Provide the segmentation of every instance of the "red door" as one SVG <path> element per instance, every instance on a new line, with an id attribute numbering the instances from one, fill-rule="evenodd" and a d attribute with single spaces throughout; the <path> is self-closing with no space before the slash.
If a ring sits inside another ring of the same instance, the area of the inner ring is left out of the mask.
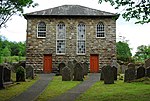
<path id="1" fill-rule="evenodd" d="M 99 71 L 99 58 L 97 54 L 94 54 L 90 55 L 90 72 L 93 73 L 98 73 Z"/>
<path id="2" fill-rule="evenodd" d="M 44 55 L 44 68 L 43 66 L 44 73 L 48 73 L 52 72 L 52 55 L 50 54 L 46 55 Z"/>

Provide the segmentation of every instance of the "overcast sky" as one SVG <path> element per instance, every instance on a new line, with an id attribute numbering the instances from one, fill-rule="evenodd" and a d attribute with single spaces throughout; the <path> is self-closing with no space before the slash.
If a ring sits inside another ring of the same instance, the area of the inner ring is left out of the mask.
<path id="1" fill-rule="evenodd" d="M 121 16 L 117 21 L 117 40 L 120 40 L 120 37 L 118 36 L 124 36 L 125 38 L 125 40 L 129 40 L 130 49 L 131 48 L 133 48 L 132 53 L 135 53 L 137 46 L 144 45 L 150 45 L 150 23 L 148 24 L 141 25 L 139 24 L 134 24 L 134 20 L 129 21 L 131 22 L 126 22 Z M 40 5 L 34 8 L 31 8 L 25 9 L 25 13 L 27 13 L 40 10 L 51 8 L 63 5 L 68 5 L 66 4 L 72 5 L 80 5 L 104 11 L 115 13 L 122 12 L 122 10 L 117 11 L 108 3 L 98 4 L 98 0 L 33 0 Z M 1 35 L 5 36 L 8 40 L 13 41 L 25 41 L 26 39 L 26 27 L 27 23 L 23 16 L 21 17 L 17 15 L 16 15 L 12 17 L 12 21 L 11 19 L 7 24 L 7 28 L 0 29 L 0 35 Z"/>

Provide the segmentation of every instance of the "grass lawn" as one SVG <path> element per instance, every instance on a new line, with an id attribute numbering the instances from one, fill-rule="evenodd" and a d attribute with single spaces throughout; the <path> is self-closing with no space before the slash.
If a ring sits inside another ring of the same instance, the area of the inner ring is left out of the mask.
<path id="1" fill-rule="evenodd" d="M 102 82 L 104 81 L 100 81 L 100 82 L 95 83 L 90 89 L 79 97 L 76 101 L 150 101 L 150 82 L 147 84 L 146 84 L 142 82 L 126 83 L 122 82 L 124 81 L 118 81 L 114 83 L 116 84 L 107 84 L 107 85 Z"/>
<path id="2" fill-rule="evenodd" d="M 13 97 L 17 95 L 18 95 L 24 91 L 29 87 L 35 83 L 38 79 L 38 76 L 36 79 L 32 80 L 26 80 L 26 82 L 20 82 L 17 84 L 18 83 L 14 83 L 14 84 L 10 86 L 5 88 L 6 89 L 0 90 L 0 101 L 5 101 L 12 98 Z"/>
<path id="3" fill-rule="evenodd" d="M 62 77 L 60 76 L 54 76 L 53 81 L 50 82 L 48 86 L 42 94 L 38 97 L 37 101 L 46 101 L 51 98 L 59 95 L 70 89 L 74 87 L 80 83 L 79 81 L 62 81 Z"/>

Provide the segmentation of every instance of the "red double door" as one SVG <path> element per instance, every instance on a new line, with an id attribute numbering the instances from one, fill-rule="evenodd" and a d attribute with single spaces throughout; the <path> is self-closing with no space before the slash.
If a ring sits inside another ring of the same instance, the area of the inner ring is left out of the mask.
<path id="1" fill-rule="evenodd" d="M 90 72 L 93 73 L 98 73 L 99 71 L 99 58 L 98 54 L 91 54 L 90 57 Z"/>
<path id="2" fill-rule="evenodd" d="M 44 73 L 48 73 L 52 72 L 52 55 L 51 54 L 47 54 L 45 55 L 44 56 L 44 64 L 43 69 Z"/>

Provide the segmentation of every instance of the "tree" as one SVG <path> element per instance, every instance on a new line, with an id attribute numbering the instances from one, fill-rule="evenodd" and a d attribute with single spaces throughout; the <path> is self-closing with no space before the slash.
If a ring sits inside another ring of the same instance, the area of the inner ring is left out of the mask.
<path id="1" fill-rule="evenodd" d="M 7 57 L 11 55 L 11 53 L 8 47 L 5 47 L 2 51 L 2 55 L 5 57 Z"/>
<path id="2" fill-rule="evenodd" d="M 150 58 L 150 46 L 142 45 L 138 47 L 137 46 L 137 51 L 135 55 L 134 56 L 135 61 L 144 62 L 146 58 L 147 59 Z"/>
<path id="3" fill-rule="evenodd" d="M 117 59 L 122 61 L 127 62 L 131 60 L 131 55 L 132 57 L 131 50 L 132 49 L 130 49 L 128 44 L 126 42 L 122 42 L 120 41 L 116 43 L 117 53 Z"/>
<path id="4" fill-rule="evenodd" d="M 33 7 L 37 6 L 37 3 L 34 3 L 33 0 L 0 0 L 0 27 L 1 29 L 4 25 L 5 27 L 6 22 L 12 17 L 12 15 L 19 13 L 17 14 L 21 14 L 25 11 L 23 10 L 25 6 L 26 7 L 28 8 L 32 6 Z"/>
<path id="5" fill-rule="evenodd" d="M 102 3 L 102 1 L 109 2 L 110 2 L 111 5 L 115 7 L 115 9 L 120 9 L 118 8 L 124 7 L 124 12 L 122 14 L 123 18 L 127 20 L 125 21 L 129 21 L 131 19 L 135 18 L 136 20 L 135 24 L 136 23 L 142 23 L 140 24 L 149 23 L 150 21 L 150 0 L 99 0 L 99 3 Z"/>

